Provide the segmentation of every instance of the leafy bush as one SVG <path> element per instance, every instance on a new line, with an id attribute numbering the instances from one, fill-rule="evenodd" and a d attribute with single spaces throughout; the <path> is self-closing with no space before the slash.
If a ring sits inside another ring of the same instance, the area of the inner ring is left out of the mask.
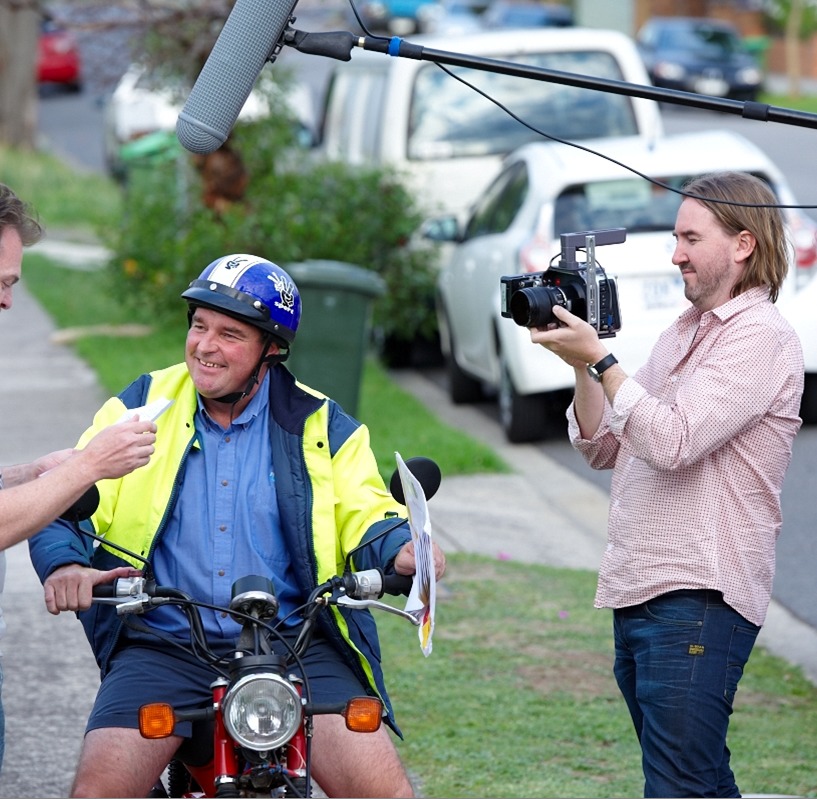
<path id="1" fill-rule="evenodd" d="M 433 301 L 436 266 L 432 251 L 407 246 L 412 234 L 420 225 L 421 215 L 397 175 L 387 171 L 316 162 L 307 151 L 294 147 L 292 120 L 284 110 L 261 122 L 237 126 L 227 143 L 240 157 L 250 178 L 244 198 L 215 211 L 204 204 L 202 179 L 192 157 L 180 150 L 172 160 L 164 156 L 131 166 L 127 179 L 124 222 L 109 243 L 115 255 L 110 267 L 124 297 L 129 297 L 150 316 L 179 311 L 179 294 L 210 262 L 225 253 L 246 252 L 264 256 L 282 265 L 312 259 L 340 260 L 370 269 L 383 276 L 388 291 L 374 304 L 374 324 L 384 336 L 402 340 L 415 338 L 420 330 L 430 339 L 436 332 Z"/>
<path id="2" fill-rule="evenodd" d="M 797 21 L 797 25 L 799 38 L 805 40 L 817 31 L 817 12 L 812 3 L 802 3 L 796 9 L 797 3 L 790 0 L 769 0 L 764 5 L 764 15 L 767 27 L 771 33 L 778 35 L 784 34 L 789 25 L 790 21 Z M 800 17 L 796 20 L 791 20 L 792 14 L 796 14 Z"/>

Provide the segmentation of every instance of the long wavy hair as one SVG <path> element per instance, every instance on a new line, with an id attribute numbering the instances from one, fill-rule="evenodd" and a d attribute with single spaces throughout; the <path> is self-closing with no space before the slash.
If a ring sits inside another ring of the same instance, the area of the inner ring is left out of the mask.
<path id="1" fill-rule="evenodd" d="M 751 288 L 759 286 L 768 286 L 770 300 L 775 303 L 787 272 L 792 248 L 788 238 L 781 208 L 756 206 L 774 206 L 778 201 L 766 182 L 748 173 L 729 171 L 708 173 L 694 178 L 684 185 L 683 190 L 690 194 L 713 214 L 721 226 L 728 232 L 735 235 L 745 230 L 753 234 L 756 241 L 755 249 L 747 260 L 743 276 L 732 288 L 731 294 L 733 298 Z"/>

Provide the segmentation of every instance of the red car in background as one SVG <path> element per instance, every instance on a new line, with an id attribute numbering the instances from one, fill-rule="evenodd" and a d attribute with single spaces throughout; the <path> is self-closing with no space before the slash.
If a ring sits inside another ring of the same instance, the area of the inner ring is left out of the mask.
<path id="1" fill-rule="evenodd" d="M 78 45 L 74 34 L 60 25 L 49 14 L 44 13 L 42 19 L 38 43 L 37 66 L 37 79 L 39 84 L 57 84 L 74 91 L 80 91 L 82 87 L 81 60 Z"/>

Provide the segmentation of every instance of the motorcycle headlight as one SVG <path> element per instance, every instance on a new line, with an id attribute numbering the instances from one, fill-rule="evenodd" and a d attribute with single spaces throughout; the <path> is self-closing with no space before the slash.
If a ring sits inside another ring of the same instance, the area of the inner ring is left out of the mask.
<path id="1" fill-rule="evenodd" d="M 256 751 L 265 751 L 277 748 L 292 738 L 301 723 L 302 711 L 300 696 L 293 685 L 276 675 L 268 674 L 251 674 L 241 677 L 227 692 L 222 705 L 223 720 L 228 733 L 241 746 Z"/>

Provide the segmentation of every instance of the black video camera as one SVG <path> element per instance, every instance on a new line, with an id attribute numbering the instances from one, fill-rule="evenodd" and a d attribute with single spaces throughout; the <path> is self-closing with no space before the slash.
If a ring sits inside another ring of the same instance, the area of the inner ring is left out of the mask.
<path id="1" fill-rule="evenodd" d="M 524 327 L 544 327 L 558 321 L 553 314 L 553 307 L 559 305 L 594 326 L 600 338 L 613 337 L 621 327 L 617 282 L 615 277 L 599 276 L 595 253 L 595 246 L 622 243 L 626 238 L 626 228 L 599 230 L 561 234 L 561 259 L 558 265 L 543 272 L 501 277 L 501 315 Z M 576 252 L 582 249 L 586 250 L 586 261 L 576 262 Z"/>

